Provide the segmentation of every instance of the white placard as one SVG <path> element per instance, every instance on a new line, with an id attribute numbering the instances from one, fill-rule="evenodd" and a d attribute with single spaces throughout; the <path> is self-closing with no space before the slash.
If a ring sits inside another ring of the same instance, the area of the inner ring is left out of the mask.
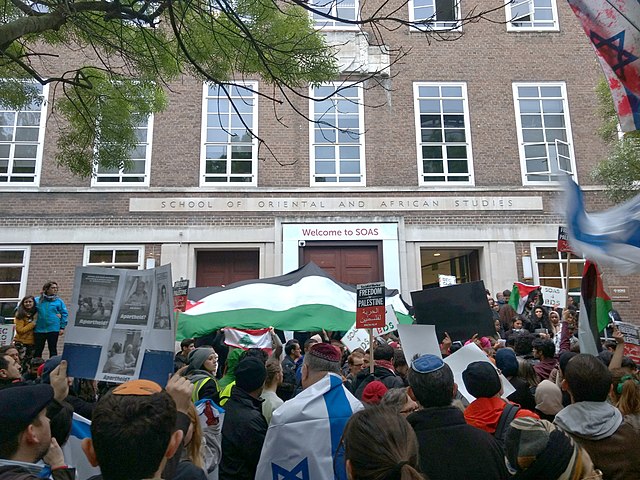
<path id="1" fill-rule="evenodd" d="M 467 391 L 462 378 L 462 373 L 470 363 L 478 361 L 484 361 L 489 363 L 495 368 L 486 355 L 475 343 L 471 342 L 452 354 L 445 358 L 444 362 L 448 364 L 454 375 L 454 379 L 458 387 L 458 391 L 470 402 L 476 399 Z M 508 380 L 500 373 L 500 379 L 502 384 L 503 392 L 502 398 L 506 398 L 516 391 Z"/>
<path id="2" fill-rule="evenodd" d="M 416 324 L 412 325 L 397 325 L 402 347 L 407 363 L 410 364 L 415 355 L 431 354 L 442 358 L 439 344 L 434 325 L 421 325 Z"/>
<path id="3" fill-rule="evenodd" d="M 0 346 L 5 346 L 11 344 L 15 333 L 15 324 L 2 324 L 0 327 Z"/>
<path id="4" fill-rule="evenodd" d="M 540 287 L 543 298 L 543 306 L 565 308 L 566 304 L 566 293 L 565 289 L 545 286 Z"/>
<path id="5" fill-rule="evenodd" d="M 369 332 L 365 329 L 355 329 L 355 323 L 340 341 L 345 345 L 350 352 L 357 348 L 361 348 L 366 351 L 369 347 Z M 374 336 L 380 336 L 393 331 L 397 329 L 398 325 L 398 321 L 394 309 L 392 305 L 386 305 L 385 311 L 386 321 L 385 327 L 373 329 Z"/>
<path id="6" fill-rule="evenodd" d="M 456 285 L 456 276 L 453 276 L 440 274 L 439 277 L 439 286 L 442 287 L 453 285 Z"/>

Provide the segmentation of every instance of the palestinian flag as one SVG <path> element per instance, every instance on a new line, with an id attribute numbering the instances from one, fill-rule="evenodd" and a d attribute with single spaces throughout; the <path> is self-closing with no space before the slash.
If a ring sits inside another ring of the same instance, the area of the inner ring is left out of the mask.
<path id="1" fill-rule="evenodd" d="M 250 348 L 258 348 L 267 350 L 270 355 L 273 346 L 269 328 L 257 329 L 252 330 L 248 329 L 243 330 L 229 327 L 222 330 L 224 331 L 225 337 L 224 343 L 229 346 L 246 350 Z"/>
<path id="2" fill-rule="evenodd" d="M 583 272 L 581 287 L 581 300 L 579 322 L 579 334 L 580 352 L 595 355 L 601 350 L 600 334 L 610 322 L 609 313 L 612 309 L 612 303 L 610 298 L 604 290 L 600 273 L 595 263 L 586 260 Z"/>
<path id="3" fill-rule="evenodd" d="M 509 305 L 519 314 L 523 313 L 528 297 L 531 292 L 536 290 L 540 288 L 540 286 L 530 285 L 519 282 L 514 282 L 510 296 Z"/>
<path id="4" fill-rule="evenodd" d="M 272 327 L 283 330 L 302 331 L 330 330 L 335 331 L 347 331 L 354 325 L 356 310 L 356 286 L 337 282 L 313 262 L 282 276 L 238 282 L 224 287 L 194 288 L 189 290 L 190 307 L 179 316 L 177 335 L 178 341 L 184 338 L 199 337 L 221 328 L 258 329 Z M 386 305 L 392 305 L 400 323 L 414 323 L 398 291 L 386 289 Z"/>

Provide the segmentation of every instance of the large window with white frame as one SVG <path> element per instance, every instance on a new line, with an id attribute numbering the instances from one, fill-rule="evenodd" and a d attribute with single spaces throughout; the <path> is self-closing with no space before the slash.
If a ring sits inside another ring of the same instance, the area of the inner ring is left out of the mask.
<path id="1" fill-rule="evenodd" d="M 4 106 L 0 99 L 0 185 L 38 185 L 42 160 L 45 131 L 48 85 L 33 84 L 39 91 L 39 101 L 35 101 L 21 110 L 17 111 Z"/>
<path id="2" fill-rule="evenodd" d="M 507 0 L 505 8 L 508 31 L 559 31 L 559 26 L 556 0 Z"/>
<path id="3" fill-rule="evenodd" d="M 460 0 L 409 0 L 409 14 L 413 29 L 421 31 L 444 30 L 458 30 L 461 26 Z"/>
<path id="4" fill-rule="evenodd" d="M 357 30 L 361 27 L 352 22 L 360 20 L 359 9 L 359 0 L 312 0 L 307 3 L 310 10 L 313 23 L 316 28 L 326 30 Z"/>
<path id="5" fill-rule="evenodd" d="M 541 184 L 558 181 L 566 174 L 575 175 L 575 164 L 570 120 L 565 82 L 550 82 L 548 83 L 513 83 L 513 90 L 523 184 Z"/>
<path id="6" fill-rule="evenodd" d="M 556 243 L 541 243 L 539 244 L 531 243 L 531 253 L 533 264 L 534 284 L 539 285 L 565 289 L 567 288 L 567 254 L 558 252 Z M 584 268 L 585 260 L 572 254 L 569 265 L 569 281 L 568 285 L 569 291 L 572 295 L 579 295 L 580 293 L 582 274 Z"/>
<path id="7" fill-rule="evenodd" d="M 20 301 L 26 294 L 26 284 L 27 280 L 30 251 L 29 247 L 20 246 L 12 247 L 4 246 L 0 248 L 0 317 L 13 318 L 15 308 Z"/>
<path id="8" fill-rule="evenodd" d="M 258 115 L 257 82 L 246 82 L 241 85 L 222 85 L 204 84 L 202 134 L 201 175 L 201 186 L 238 183 L 248 186 L 257 186 L 257 158 L 258 142 L 256 137 L 258 130 Z"/>
<path id="9" fill-rule="evenodd" d="M 128 245 L 87 245 L 84 250 L 83 266 L 88 266 L 112 268 L 137 269 L 143 269 L 144 263 L 144 246 Z"/>
<path id="10" fill-rule="evenodd" d="M 96 165 L 92 179 L 92 186 L 111 186 L 119 184 L 125 184 L 128 186 L 149 186 L 149 174 L 151 158 L 153 131 L 153 115 L 142 120 L 136 125 L 135 132 L 137 143 L 130 153 L 129 165 L 120 167 L 106 168 L 102 166 Z"/>
<path id="11" fill-rule="evenodd" d="M 360 84 L 332 83 L 310 89 L 310 118 L 314 121 L 310 122 L 310 161 L 311 185 L 321 185 L 347 183 L 351 185 L 366 185 L 364 131 L 363 90 Z"/>
<path id="12" fill-rule="evenodd" d="M 466 83 L 449 83 L 415 82 L 414 87 L 414 109 L 416 117 L 416 126 L 419 178 L 420 185 L 458 183 L 473 184 L 473 172 L 470 125 Z"/>

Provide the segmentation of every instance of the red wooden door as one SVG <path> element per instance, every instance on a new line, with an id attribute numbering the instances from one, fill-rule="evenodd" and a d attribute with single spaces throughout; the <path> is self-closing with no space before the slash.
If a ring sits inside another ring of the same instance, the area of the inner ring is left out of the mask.
<path id="1" fill-rule="evenodd" d="M 259 278 L 259 251 L 243 250 L 234 251 L 218 250 L 196 252 L 197 253 L 196 287 L 204 287 L 228 285 L 238 281 L 255 279 Z"/>
<path id="2" fill-rule="evenodd" d="M 356 245 L 352 246 L 336 245 L 311 245 L 307 244 L 303 249 L 303 264 L 312 261 L 322 268 L 337 281 L 354 285 L 361 283 L 377 282 L 383 280 L 381 251 L 380 245 Z"/>

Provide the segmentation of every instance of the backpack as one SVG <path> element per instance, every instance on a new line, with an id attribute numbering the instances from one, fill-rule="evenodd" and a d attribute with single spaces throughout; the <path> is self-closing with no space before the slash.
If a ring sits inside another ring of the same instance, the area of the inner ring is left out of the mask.
<path id="1" fill-rule="evenodd" d="M 517 405 L 507 402 L 500 416 L 496 429 L 494 433 L 494 437 L 503 448 L 505 443 L 506 432 L 517 413 L 521 407 Z"/>

